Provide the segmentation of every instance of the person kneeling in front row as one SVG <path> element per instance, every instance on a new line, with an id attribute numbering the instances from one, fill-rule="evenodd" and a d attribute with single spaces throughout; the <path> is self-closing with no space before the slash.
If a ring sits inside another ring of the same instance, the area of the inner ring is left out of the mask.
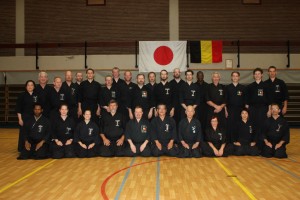
<path id="1" fill-rule="evenodd" d="M 189 107 L 188 105 L 185 112 L 187 117 L 181 120 L 179 124 L 178 133 L 178 138 L 181 143 L 179 146 L 180 151 L 179 152 L 179 157 L 184 157 L 182 158 L 189 157 L 193 157 L 198 158 L 202 156 L 202 154 L 201 147 L 203 142 L 202 135 L 202 130 L 201 125 L 199 120 L 193 117 L 195 113 L 195 111 L 194 107 L 190 105 Z"/>
<path id="2" fill-rule="evenodd" d="M 213 116 L 211 119 L 210 127 L 206 129 L 206 142 L 207 142 L 203 147 L 203 154 L 204 156 L 213 157 L 227 157 L 227 156 L 232 154 L 233 148 L 232 144 L 226 144 L 226 134 L 225 130 L 221 127 L 218 126 L 218 120 L 217 116 Z"/>
<path id="3" fill-rule="evenodd" d="M 143 114 L 143 111 L 141 107 L 137 106 L 134 111 L 134 113 L 135 119 L 130 120 L 127 124 L 125 133 L 125 137 L 128 141 L 129 145 L 130 146 L 126 148 L 125 155 L 128 156 L 140 156 L 147 157 L 151 156 L 151 152 L 150 145 L 149 140 L 150 142 L 150 136 L 151 126 L 148 120 L 142 118 Z"/>
<path id="4" fill-rule="evenodd" d="M 248 155 L 253 156 L 258 156 L 260 152 L 256 144 L 257 138 L 258 140 L 255 128 L 250 120 L 249 122 L 249 113 L 247 109 L 243 109 L 241 112 L 241 118 L 242 118 L 235 129 L 237 132 L 233 134 L 233 138 L 234 142 L 233 141 L 234 147 L 234 154 L 238 156 Z"/>
<path id="5" fill-rule="evenodd" d="M 125 127 L 126 125 L 125 118 L 121 113 L 117 112 L 118 107 L 118 103 L 114 100 L 110 100 L 107 111 L 102 114 L 100 122 L 101 131 L 100 132 L 100 136 L 102 139 L 103 143 L 100 147 L 100 155 L 106 157 L 120 156 L 124 156 L 124 151 L 126 144 L 124 141 L 125 135 L 124 137 Z"/>
<path id="6" fill-rule="evenodd" d="M 272 104 L 271 107 L 271 112 L 272 116 L 266 120 L 263 130 L 263 137 L 264 143 L 261 154 L 264 157 L 288 158 L 286 151 L 286 146 L 289 142 L 290 138 L 290 132 L 289 127 L 287 122 L 284 118 L 279 115 L 280 111 L 278 104 Z"/>
<path id="7" fill-rule="evenodd" d="M 78 157 L 82 158 L 87 157 L 87 158 L 97 156 L 99 149 L 99 139 L 100 141 L 99 134 L 99 129 L 97 124 L 93 121 L 91 121 L 91 111 L 89 110 L 85 110 L 83 117 L 84 117 L 84 120 L 80 122 L 77 126 L 75 130 L 74 137 L 75 150 L 76 153 Z"/>
<path id="8" fill-rule="evenodd" d="M 169 156 L 177 156 L 178 154 L 178 147 L 176 143 L 177 138 L 177 134 L 175 120 L 171 117 L 166 115 L 167 111 L 167 108 L 165 104 L 159 104 L 157 107 L 158 116 L 154 118 L 151 122 L 152 128 L 151 138 L 153 142 L 151 147 L 153 156 L 160 156 L 164 155 Z"/>
<path id="9" fill-rule="evenodd" d="M 56 159 L 65 158 L 70 158 L 75 157 L 74 146 L 73 140 L 74 136 L 75 123 L 73 118 L 67 114 L 69 110 L 67 104 L 62 104 L 59 109 L 59 113 L 61 114 L 52 119 L 52 141 L 50 147 L 52 154 L 52 158 Z"/>
<path id="10" fill-rule="evenodd" d="M 48 142 L 47 144 L 50 134 L 50 125 L 48 119 L 42 115 L 43 110 L 41 105 L 39 104 L 35 104 L 33 109 L 34 115 L 30 117 L 25 125 L 24 136 L 25 144 L 25 148 L 23 148 L 21 152 L 19 157 L 17 159 L 21 160 L 26 159 L 43 159 L 47 158 Z"/>

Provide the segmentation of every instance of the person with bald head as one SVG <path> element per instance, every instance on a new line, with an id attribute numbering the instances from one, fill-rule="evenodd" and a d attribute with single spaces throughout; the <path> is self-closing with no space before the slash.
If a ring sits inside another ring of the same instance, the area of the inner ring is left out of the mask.
<path id="1" fill-rule="evenodd" d="M 68 115 L 74 119 L 77 123 L 78 119 L 77 111 L 78 105 L 78 88 L 79 86 L 77 84 L 73 83 L 73 75 L 71 71 L 69 70 L 65 72 L 65 80 L 62 84 L 62 86 L 63 90 L 68 91 L 70 96 L 70 105 L 68 105 L 69 110 Z"/>
<path id="2" fill-rule="evenodd" d="M 50 103 L 51 107 L 50 116 L 50 120 L 52 120 L 58 116 L 59 116 L 59 109 L 61 105 L 61 104 L 65 104 L 69 106 L 72 105 L 69 91 L 63 88 L 62 87 L 62 81 L 61 77 L 55 77 L 53 81 L 53 88 L 51 88 L 50 93 Z"/>
<path id="3" fill-rule="evenodd" d="M 120 84 L 120 102 L 123 102 L 121 103 L 120 104 L 118 110 L 124 115 L 126 122 L 129 120 L 129 109 L 131 109 L 132 100 L 133 96 L 133 91 L 136 86 L 137 86 L 136 84 L 132 82 L 132 73 L 129 71 L 125 71 L 124 74 L 124 79 L 125 83 L 124 84 Z"/>
<path id="4" fill-rule="evenodd" d="M 178 138 L 181 144 L 179 147 L 180 151 L 179 156 L 184 158 L 189 157 L 193 157 L 198 158 L 202 156 L 201 146 L 203 142 L 203 135 L 200 121 L 198 119 L 194 118 L 195 113 L 195 109 L 192 105 L 188 105 L 186 108 L 185 112 L 186 114 L 186 118 L 181 119 L 178 130 Z"/>

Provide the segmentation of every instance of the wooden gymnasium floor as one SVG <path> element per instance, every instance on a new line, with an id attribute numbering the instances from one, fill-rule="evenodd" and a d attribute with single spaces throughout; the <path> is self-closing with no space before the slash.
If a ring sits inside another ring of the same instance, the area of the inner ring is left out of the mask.
<path id="1" fill-rule="evenodd" d="M 36 161 L 32 160 L 22 161 L 16 160 L 17 154 L 16 150 L 18 129 L 0 129 L 0 199 L 20 199 L 24 200 L 47 199 L 57 200 L 62 199 L 78 199 L 82 200 L 99 199 L 182 199 L 216 199 L 220 200 L 227 199 L 281 199 L 300 199 L 300 129 L 291 129 L 291 142 L 288 146 L 289 158 L 281 160 L 277 159 L 267 159 L 260 157 L 242 157 L 216 158 L 184 159 L 163 157 L 159 158 L 111 158 L 69 159 L 55 160 L 49 159 Z"/>

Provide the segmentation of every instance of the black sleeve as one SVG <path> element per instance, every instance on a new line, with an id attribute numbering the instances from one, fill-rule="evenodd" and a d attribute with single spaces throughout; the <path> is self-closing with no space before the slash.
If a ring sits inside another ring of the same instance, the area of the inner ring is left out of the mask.
<path id="1" fill-rule="evenodd" d="M 210 87 L 210 85 L 208 85 L 206 89 L 205 97 L 206 101 L 207 103 L 207 101 L 211 101 L 211 98 L 209 93 Z"/>
<path id="2" fill-rule="evenodd" d="M 50 137 L 51 133 L 51 128 L 50 124 L 48 120 L 46 120 L 46 131 L 44 136 L 43 139 L 45 142 L 49 142 Z"/>
<path id="3" fill-rule="evenodd" d="M 126 140 L 131 139 L 130 135 L 131 131 L 132 133 L 131 124 L 130 125 L 131 121 L 127 121 L 129 122 L 126 124 L 125 134 L 125 138 Z"/>
<path id="4" fill-rule="evenodd" d="M 16 104 L 16 108 L 15 109 L 16 113 L 22 114 L 23 110 L 23 105 L 24 97 L 24 93 L 23 92 L 19 94 Z"/>
<path id="5" fill-rule="evenodd" d="M 157 134 L 155 128 L 156 127 L 155 122 L 155 117 L 151 122 L 151 133 L 150 131 L 151 140 L 154 140 L 152 141 L 157 140 Z"/>
<path id="6" fill-rule="evenodd" d="M 184 89 L 184 85 L 182 85 L 179 89 L 179 98 L 180 108 L 182 103 L 183 105 L 184 101 L 184 94 L 185 90 Z"/>
<path id="7" fill-rule="evenodd" d="M 209 128 L 208 127 L 205 131 L 205 138 L 206 142 L 212 142 L 211 135 L 211 129 Z"/>
<path id="8" fill-rule="evenodd" d="M 81 124 L 80 122 L 76 127 L 75 130 L 74 134 L 74 138 L 73 141 L 75 142 L 79 142 L 80 141 L 79 134 L 80 136 L 80 132 L 81 126 L 80 128 Z"/>
<path id="9" fill-rule="evenodd" d="M 290 130 L 287 122 L 285 121 L 283 126 L 284 126 L 283 132 L 284 134 L 282 138 L 283 142 L 284 140 L 287 145 L 290 141 Z"/>
<path id="10" fill-rule="evenodd" d="M 289 97 L 287 85 L 282 81 L 283 95 L 283 99 L 284 101 L 289 100 Z"/>
<path id="11" fill-rule="evenodd" d="M 57 125 L 56 120 L 52 119 L 54 120 L 51 120 L 51 127 L 52 125 L 51 132 L 51 139 L 58 139 L 57 134 Z"/>
<path id="12" fill-rule="evenodd" d="M 176 124 L 174 119 L 170 117 L 170 123 L 173 128 L 174 126 L 172 134 L 172 139 L 175 141 L 179 140 L 177 138 L 177 129 Z"/>
<path id="13" fill-rule="evenodd" d="M 184 131 L 182 125 L 183 127 L 183 123 L 182 119 L 179 123 L 178 128 L 178 140 L 180 143 L 183 139 L 182 135 L 182 131 Z"/>
<path id="14" fill-rule="evenodd" d="M 198 131 L 197 138 L 197 142 L 203 142 L 203 137 L 201 124 L 197 119 L 197 123 L 196 121 L 197 125 L 198 128 L 199 126 Z"/>

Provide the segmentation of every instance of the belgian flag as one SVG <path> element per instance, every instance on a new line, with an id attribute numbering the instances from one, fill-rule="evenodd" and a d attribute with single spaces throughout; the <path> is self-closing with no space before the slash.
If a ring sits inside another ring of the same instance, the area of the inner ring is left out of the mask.
<path id="1" fill-rule="evenodd" d="M 202 64 L 217 63 L 222 62 L 222 56 L 223 42 L 219 40 L 204 40 L 202 41 L 190 41 L 190 57 L 191 63 L 204 63 Z"/>

